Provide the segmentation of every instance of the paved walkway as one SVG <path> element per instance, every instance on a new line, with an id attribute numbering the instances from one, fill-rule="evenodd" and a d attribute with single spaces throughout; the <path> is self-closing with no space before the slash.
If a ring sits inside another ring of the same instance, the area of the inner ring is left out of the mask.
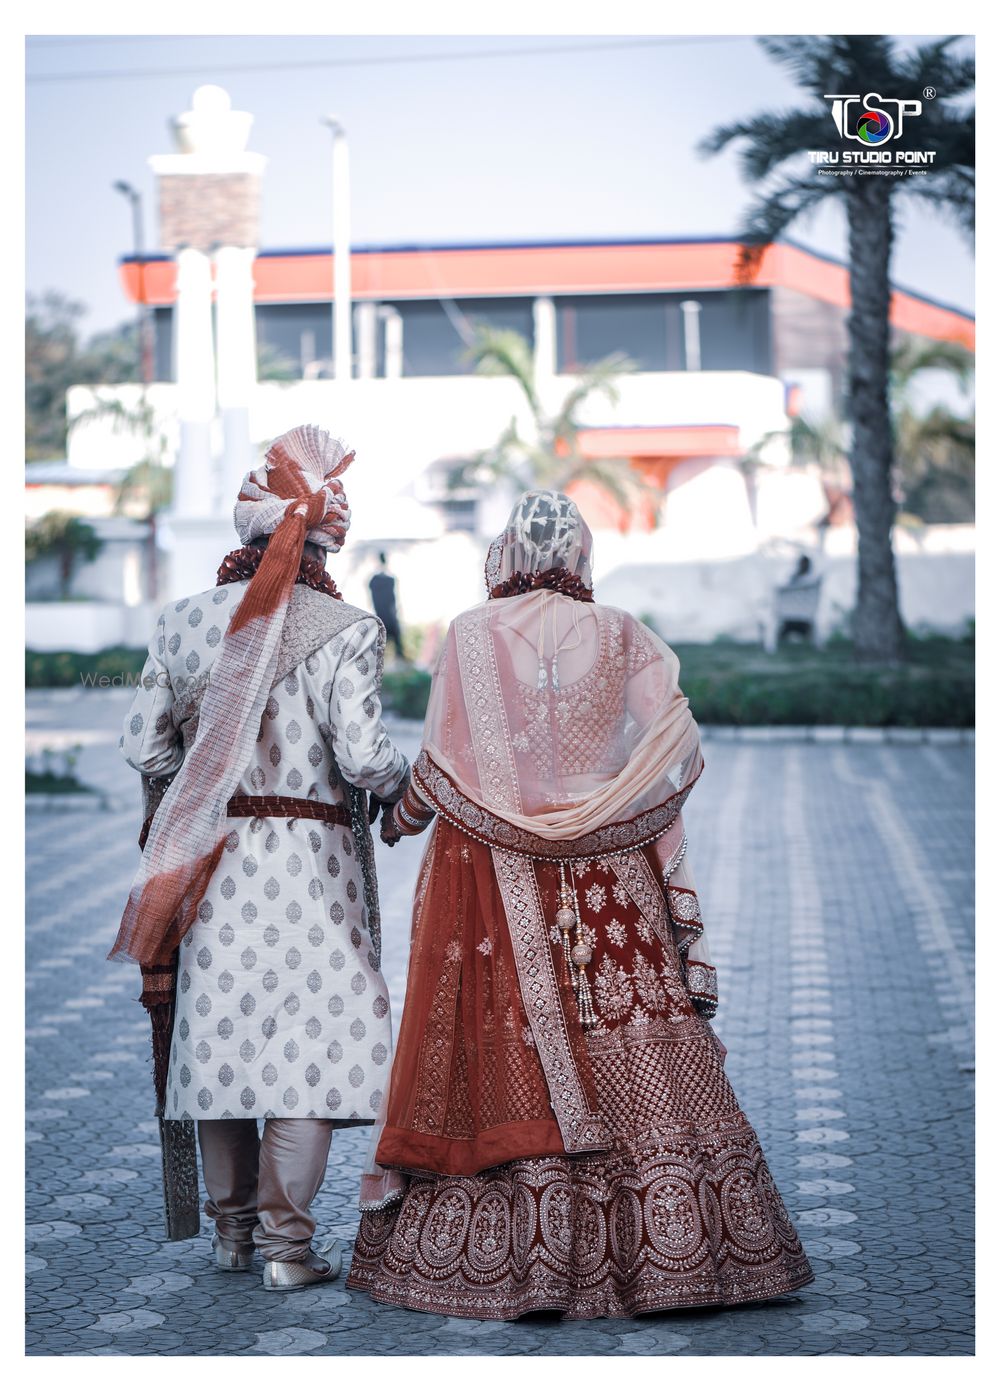
<path id="1" fill-rule="evenodd" d="M 126 700 L 119 693 L 30 694 L 29 729 L 43 742 L 86 738 L 81 773 L 113 795 L 114 811 L 32 814 L 28 821 L 28 1349 L 32 1354 L 157 1355 L 413 1354 L 950 1355 L 972 1353 L 972 750 L 967 747 L 707 743 L 707 772 L 684 813 L 724 996 L 717 1029 L 729 1048 L 728 1070 L 818 1273 L 815 1285 L 771 1304 L 572 1324 L 544 1318 L 511 1325 L 424 1316 L 377 1305 L 337 1284 L 281 1297 L 264 1291 L 254 1277 L 217 1273 L 208 1262 L 208 1237 L 175 1244 L 162 1240 L 147 1028 L 132 970 L 105 962 L 136 861 L 137 789 L 113 749 Z M 397 1019 L 404 984 L 410 896 L 420 844 L 406 842 L 379 857 L 386 925 L 386 971 Z M 355 1184 L 369 1132 L 363 1129 L 336 1134 L 319 1213 L 321 1228 L 351 1238 Z M 416 727 L 404 726 L 398 737 L 412 752 Z"/>

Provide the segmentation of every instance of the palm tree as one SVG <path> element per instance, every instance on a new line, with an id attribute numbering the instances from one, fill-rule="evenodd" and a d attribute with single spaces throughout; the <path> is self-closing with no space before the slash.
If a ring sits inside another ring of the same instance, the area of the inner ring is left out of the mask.
<path id="1" fill-rule="evenodd" d="M 943 370 L 953 376 L 964 396 L 969 391 L 973 376 L 972 355 L 959 344 L 908 341 L 894 348 L 890 360 L 890 389 L 895 441 L 895 490 L 903 516 L 917 522 L 971 522 L 974 518 L 975 417 L 964 417 L 939 403 L 922 412 L 912 400 L 912 385 L 922 372 Z"/>
<path id="2" fill-rule="evenodd" d="M 848 415 L 852 426 L 851 465 L 858 538 L 858 588 L 852 623 L 855 653 L 860 660 L 900 661 L 905 649 L 891 536 L 896 507 L 892 491 L 893 440 L 889 396 L 889 333 L 890 271 L 893 235 L 893 198 L 908 196 L 928 202 L 972 237 L 974 213 L 974 119 L 970 109 L 952 104 L 974 87 L 974 58 L 951 53 L 956 36 L 925 44 L 907 54 L 895 50 L 889 37 L 878 35 L 760 37 L 763 50 L 791 72 L 810 100 L 798 109 L 766 112 L 714 129 L 700 146 L 712 154 L 740 141 L 744 177 L 763 186 L 744 218 L 740 267 L 742 278 L 752 280 L 765 250 L 797 220 L 827 198 L 844 199 L 848 228 L 851 305 L 849 318 Z M 801 165 L 807 151 L 830 148 L 833 128 L 827 93 L 876 93 L 909 98 L 932 86 L 941 95 L 924 101 L 920 120 L 911 120 L 894 149 L 919 148 L 936 152 L 932 173 L 913 177 L 824 177 Z"/>
<path id="3" fill-rule="evenodd" d="M 173 471 L 164 464 L 168 442 L 144 386 L 135 405 L 131 406 L 116 397 L 96 396 L 94 404 L 73 417 L 70 427 L 97 421 L 110 422 L 113 433 L 125 432 L 138 437 L 140 457 L 126 472 L 119 484 L 115 500 L 115 509 L 120 515 L 138 511 L 138 520 L 146 522 L 147 571 L 151 593 L 155 600 L 159 594 L 158 538 L 158 514 L 169 506 L 172 498 Z"/>
<path id="4" fill-rule="evenodd" d="M 47 557 L 55 558 L 58 568 L 60 599 L 69 600 L 73 576 L 80 561 L 94 561 L 105 545 L 89 521 L 72 513 L 57 510 L 49 512 L 27 525 L 25 537 L 25 559 L 28 564 Z"/>
<path id="5" fill-rule="evenodd" d="M 575 482 L 588 481 L 629 512 L 650 490 L 630 464 L 623 468 L 621 460 L 584 457 L 579 442 L 579 410 L 588 399 L 599 395 L 616 405 L 618 400 L 617 378 L 634 367 L 624 354 L 614 354 L 584 369 L 553 415 L 546 411 L 535 380 L 533 352 L 527 340 L 515 331 L 478 325 L 467 355 L 479 374 L 510 377 L 519 387 L 529 411 L 531 427 L 526 438 L 521 432 L 515 415 L 494 445 L 452 471 L 448 485 L 454 490 L 506 480 L 522 491 L 538 487 L 563 491 Z"/>
<path id="6" fill-rule="evenodd" d="M 758 475 L 776 464 L 771 456 L 774 444 L 779 442 L 785 446 L 792 464 L 799 467 L 817 465 L 829 502 L 831 497 L 849 492 L 849 445 L 844 420 L 832 413 L 819 417 L 796 415 L 790 419 L 786 428 L 767 432 L 757 439 L 738 463 L 746 481 L 753 517 L 757 518 Z"/>

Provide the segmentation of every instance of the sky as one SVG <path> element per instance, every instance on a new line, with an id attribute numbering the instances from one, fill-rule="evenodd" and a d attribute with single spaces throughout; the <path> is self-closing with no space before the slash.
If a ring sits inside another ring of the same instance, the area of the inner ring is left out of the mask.
<path id="1" fill-rule="evenodd" d="M 731 235 L 753 191 L 741 179 L 734 150 L 708 159 L 695 151 L 696 144 L 715 124 L 799 103 L 801 93 L 749 36 L 551 36 L 68 36 L 27 39 L 27 290 L 59 290 L 86 304 L 85 333 L 118 325 L 132 314 L 118 280 L 117 258 L 132 251 L 130 210 L 111 183 L 127 179 L 144 193 L 147 244 L 155 245 L 155 189 L 147 158 L 172 149 L 167 120 L 188 108 L 195 86 L 213 81 L 229 90 L 234 106 L 255 115 L 249 148 L 265 155 L 261 246 L 266 249 L 330 245 L 330 137 L 320 118 L 335 112 L 350 134 L 353 244 L 376 244 Z M 894 282 L 966 310 L 973 309 L 973 257 L 961 235 L 920 200 L 897 199 Z M 844 259 L 847 234 L 839 199 L 790 231 L 797 242 Z M 903 35 L 896 42 L 908 49 L 928 38 Z"/>

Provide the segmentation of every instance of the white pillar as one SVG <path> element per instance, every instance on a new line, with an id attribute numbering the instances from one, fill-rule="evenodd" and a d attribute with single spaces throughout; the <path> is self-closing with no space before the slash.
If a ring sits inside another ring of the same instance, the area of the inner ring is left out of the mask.
<path id="1" fill-rule="evenodd" d="M 696 301 L 688 300 L 680 303 L 682 313 L 685 350 L 685 370 L 701 370 L 700 325 L 701 304 Z"/>
<path id="2" fill-rule="evenodd" d="M 177 409 L 179 424 L 179 448 L 175 466 L 173 508 L 175 515 L 188 518 L 209 517 L 212 512 L 214 490 L 210 435 L 216 402 L 212 315 L 212 282 L 210 260 L 204 252 L 185 247 L 177 255 L 177 291 L 175 311 L 175 369 Z"/>
<path id="3" fill-rule="evenodd" d="M 333 195 L 334 320 L 333 333 L 334 376 L 337 380 L 348 379 L 352 376 L 350 226 L 350 203 L 348 149 L 346 135 L 342 128 L 334 127 L 333 135 L 332 172 Z"/>
<path id="4" fill-rule="evenodd" d="M 244 477 L 252 465 L 249 417 L 257 377 L 255 323 L 253 296 L 253 267 L 255 252 L 253 248 L 226 246 L 216 252 L 216 303 L 218 400 L 223 430 L 223 455 L 220 482 L 221 499 L 224 504 L 235 498 Z"/>
<path id="5" fill-rule="evenodd" d="M 396 309 L 383 305 L 379 310 L 379 316 L 384 319 L 385 331 L 384 373 L 386 378 L 400 378 L 403 374 L 403 318 Z"/>
<path id="6" fill-rule="evenodd" d="M 355 308 L 356 321 L 355 326 L 358 349 L 358 369 L 357 374 L 359 378 L 373 378 L 376 374 L 377 346 L 377 305 L 372 301 L 362 301 Z"/>
<path id="7" fill-rule="evenodd" d="M 556 316 L 554 302 L 549 296 L 535 298 L 533 306 L 534 334 L 534 368 L 536 384 L 551 379 L 557 372 L 556 339 Z"/>

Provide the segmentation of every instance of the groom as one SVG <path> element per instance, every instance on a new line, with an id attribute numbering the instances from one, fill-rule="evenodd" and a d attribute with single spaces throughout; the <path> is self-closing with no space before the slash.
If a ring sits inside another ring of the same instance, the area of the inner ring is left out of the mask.
<path id="1" fill-rule="evenodd" d="M 339 476 L 354 457 L 325 432 L 307 425 L 275 439 L 263 466 L 246 476 L 233 515 L 242 546 L 223 558 L 215 588 L 168 603 L 160 616 L 122 739 L 124 757 L 162 797 L 144 828 L 144 853 L 112 955 L 143 966 L 143 1000 L 153 1018 L 155 1068 L 165 1137 L 197 1133 L 217 1267 L 244 1272 L 261 1256 L 265 1289 L 291 1289 L 335 1278 L 341 1263 L 314 1250 L 311 1205 L 322 1183 L 333 1129 L 372 1123 L 387 1083 L 391 1047 L 388 992 L 380 967 L 380 926 L 368 803 L 392 806 L 408 786 L 409 764 L 383 727 L 379 693 L 386 633 L 376 617 L 343 602 L 324 564 L 344 541 L 351 517 Z M 191 1224 L 169 1234 L 192 1235 Z"/>

